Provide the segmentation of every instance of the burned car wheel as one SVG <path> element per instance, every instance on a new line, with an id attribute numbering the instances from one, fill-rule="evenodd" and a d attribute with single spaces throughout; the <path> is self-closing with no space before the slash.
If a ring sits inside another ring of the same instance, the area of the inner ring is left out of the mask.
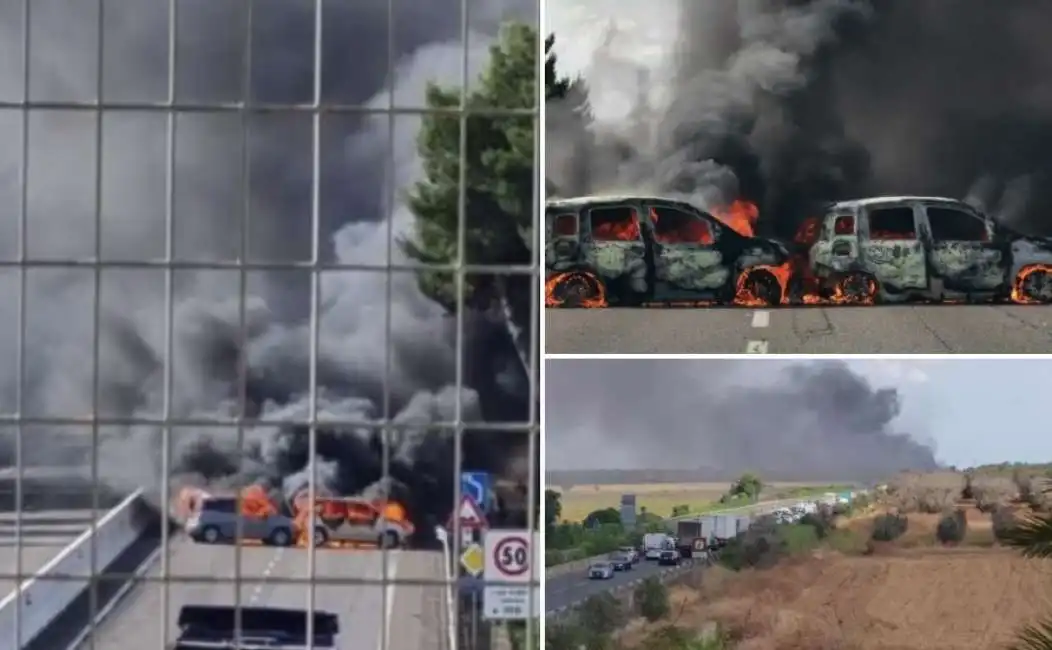
<path id="1" fill-rule="evenodd" d="M 767 306 L 780 305 L 782 298 L 782 288 L 780 283 L 773 273 L 765 269 L 746 269 L 739 277 L 736 288 L 735 302 L 749 302 L 758 301 Z"/>
<path id="2" fill-rule="evenodd" d="M 852 273 L 843 277 L 838 284 L 843 301 L 848 304 L 870 304 L 876 301 L 878 294 L 878 286 L 876 278 L 864 273 Z"/>
<path id="3" fill-rule="evenodd" d="M 571 272 L 565 274 L 556 282 L 552 292 L 552 297 L 556 303 L 563 307 L 574 308 L 601 306 L 605 303 L 605 289 L 601 281 L 594 274 L 587 272 Z"/>
<path id="4" fill-rule="evenodd" d="M 1017 279 L 1018 292 L 1024 301 L 1043 304 L 1052 304 L 1052 271 L 1043 267 L 1031 267 L 1022 271 Z"/>

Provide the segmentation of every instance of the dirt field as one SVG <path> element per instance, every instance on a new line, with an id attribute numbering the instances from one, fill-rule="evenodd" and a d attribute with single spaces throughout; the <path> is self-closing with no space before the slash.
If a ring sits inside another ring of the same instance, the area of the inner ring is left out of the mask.
<path id="1" fill-rule="evenodd" d="M 996 547 L 989 515 L 967 508 L 968 533 L 958 546 L 943 547 L 934 540 L 939 514 L 910 513 L 908 531 L 894 542 L 874 544 L 872 554 L 844 554 L 827 549 L 784 561 L 772 569 L 735 573 L 716 567 L 706 572 L 699 587 L 673 589 L 673 618 L 678 625 L 699 630 L 714 622 L 743 642 L 735 650 L 994 650 L 1011 641 L 1022 626 L 1052 614 L 1052 561 L 1024 560 L 1017 551 Z M 872 526 L 872 514 L 838 522 L 837 527 L 856 534 L 851 538 L 865 541 Z M 626 648 L 643 636 L 648 627 L 636 621 L 626 631 Z"/>
<path id="2" fill-rule="evenodd" d="M 711 570 L 700 590 L 675 589 L 679 625 L 701 628 L 712 620 L 743 640 L 736 650 L 994 650 L 1011 640 L 1020 627 L 1052 612 L 1052 562 L 1023 559 L 1010 550 L 919 549 L 862 557 L 829 556 L 796 560 L 769 571 L 751 571 L 735 575 L 718 568 Z M 640 635 L 638 624 L 631 636 Z"/>
<path id="3" fill-rule="evenodd" d="M 652 484 L 590 485 L 575 486 L 566 491 L 562 491 L 562 518 L 568 521 L 581 521 L 591 512 L 605 508 L 619 508 L 621 494 L 636 494 L 638 507 L 645 507 L 648 511 L 660 516 L 669 516 L 674 506 L 686 504 L 694 511 L 702 510 L 718 500 L 732 486 L 728 483 L 682 483 Z M 796 492 L 814 491 L 821 492 L 841 489 L 837 486 L 818 486 L 814 483 L 775 482 L 764 489 L 763 498 L 777 499 L 782 495 L 791 496 Z"/>

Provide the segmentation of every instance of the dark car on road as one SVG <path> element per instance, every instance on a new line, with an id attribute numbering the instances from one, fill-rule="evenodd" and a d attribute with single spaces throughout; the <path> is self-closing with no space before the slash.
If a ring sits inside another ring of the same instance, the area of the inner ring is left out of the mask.
<path id="1" fill-rule="evenodd" d="M 633 563 L 630 556 L 623 554 L 613 554 L 607 558 L 615 571 L 628 571 L 632 569 Z"/>
<path id="2" fill-rule="evenodd" d="M 662 550 L 658 559 L 658 565 L 673 566 L 678 566 L 681 560 L 681 556 L 678 549 Z"/>

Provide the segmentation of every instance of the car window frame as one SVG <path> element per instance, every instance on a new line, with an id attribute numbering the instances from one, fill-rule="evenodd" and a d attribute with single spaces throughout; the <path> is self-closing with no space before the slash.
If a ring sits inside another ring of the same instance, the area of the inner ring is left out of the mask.
<path id="1" fill-rule="evenodd" d="M 582 220 L 588 224 L 588 240 L 593 243 L 598 244 L 623 243 L 630 244 L 642 244 L 646 241 L 644 233 L 644 223 L 649 223 L 644 211 L 638 203 L 634 204 L 627 201 L 589 204 L 578 210 L 578 238 L 581 238 L 581 226 Z M 613 240 L 607 239 L 599 240 L 595 238 L 591 214 L 595 210 L 613 209 L 626 208 L 632 210 L 637 216 L 638 239 L 634 240 Z"/>

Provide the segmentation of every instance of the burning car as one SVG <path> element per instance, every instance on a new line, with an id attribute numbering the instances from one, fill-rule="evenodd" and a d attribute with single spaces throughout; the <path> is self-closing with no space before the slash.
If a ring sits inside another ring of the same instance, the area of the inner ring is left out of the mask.
<path id="1" fill-rule="evenodd" d="M 743 295 L 762 304 L 779 304 L 782 300 L 784 283 L 777 275 L 789 261 L 789 251 L 779 242 L 752 236 L 752 225 L 759 213 L 755 205 L 741 201 L 711 214 L 683 201 L 648 196 L 601 196 L 551 200 L 546 205 L 546 302 L 547 306 L 592 307 L 654 303 L 726 304 L 739 301 Z"/>
<path id="2" fill-rule="evenodd" d="M 373 544 L 386 548 L 397 548 L 405 545 L 415 530 L 402 504 L 392 501 L 372 501 L 356 497 L 316 496 L 312 508 L 307 494 L 302 494 L 293 499 L 298 536 L 297 540 L 300 545 L 306 545 L 313 520 L 315 546 L 323 546 L 330 543 Z"/>
<path id="3" fill-rule="evenodd" d="M 919 300 L 980 302 L 1006 299 L 1021 303 L 1052 304 L 1052 239 L 1029 237 L 1016 233 L 965 202 L 940 197 L 875 197 L 835 203 L 826 210 L 807 252 L 804 282 L 815 290 L 818 300 L 858 303 L 889 303 Z"/>

